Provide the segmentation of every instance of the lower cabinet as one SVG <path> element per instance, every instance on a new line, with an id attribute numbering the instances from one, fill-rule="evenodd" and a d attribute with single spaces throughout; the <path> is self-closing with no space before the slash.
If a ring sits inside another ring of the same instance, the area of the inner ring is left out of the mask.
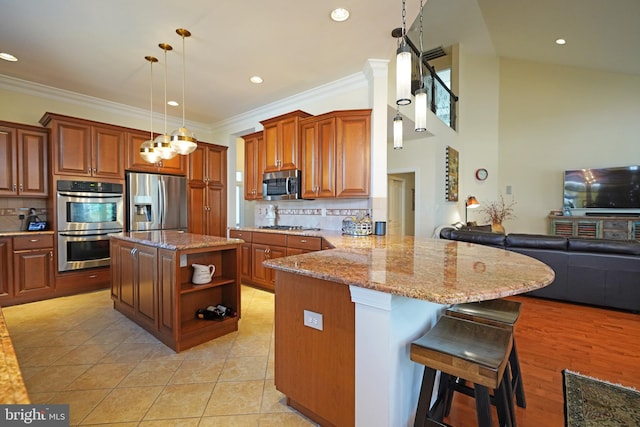
<path id="1" fill-rule="evenodd" d="M 178 352 L 237 330 L 237 326 L 240 315 L 240 256 L 238 244 L 222 244 L 210 247 L 175 250 L 111 238 L 111 297 L 116 309 L 147 330 L 172 349 Z M 231 308 L 237 312 L 236 316 L 228 317 L 221 321 L 198 319 L 196 310 L 219 304 Z M 215 265 L 215 272 L 211 282 L 203 285 L 191 283 L 193 264 Z"/>
<path id="2" fill-rule="evenodd" d="M 10 237 L 0 239 L 0 305 L 6 306 L 49 298 L 53 295 L 55 289 L 53 251 L 53 234 L 34 234 L 29 235 Z"/>
<path id="3" fill-rule="evenodd" d="M 287 234 L 281 233 L 255 232 L 243 230 L 229 230 L 229 237 L 242 239 L 246 242 L 241 246 L 241 277 L 243 283 L 255 286 L 273 292 L 275 288 L 275 274 L 273 270 L 262 265 L 264 260 L 300 254 L 323 249 L 322 245 L 323 239 L 319 237 Z"/>

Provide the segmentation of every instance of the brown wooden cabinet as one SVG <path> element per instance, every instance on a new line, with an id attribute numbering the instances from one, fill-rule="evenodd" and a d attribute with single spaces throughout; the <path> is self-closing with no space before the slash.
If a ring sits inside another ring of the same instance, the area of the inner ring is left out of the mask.
<path id="1" fill-rule="evenodd" d="M 113 238 L 110 243 L 112 258 L 112 284 L 111 295 L 115 308 L 151 333 L 168 346 L 178 352 L 236 330 L 240 314 L 239 253 L 237 244 L 218 244 L 214 246 L 174 250 Z M 222 304 L 237 311 L 237 316 L 220 321 L 214 321 L 198 319 L 195 312 L 199 309 Z M 192 264 L 214 264 L 216 268 L 213 279 L 209 284 L 199 285 L 191 284 Z"/>
<path id="2" fill-rule="evenodd" d="M 125 167 L 124 159 L 125 133 L 124 128 L 50 113 L 46 113 L 40 121 L 42 125 L 51 128 L 53 175 L 66 175 L 123 180 Z"/>
<path id="3" fill-rule="evenodd" d="M 44 197 L 48 196 L 48 181 L 49 177 L 48 158 L 48 130 L 31 126 L 7 122 L 0 122 L 0 196 Z"/>
<path id="4" fill-rule="evenodd" d="M 303 186 L 303 198 L 362 198 L 369 197 L 370 191 L 370 118 L 371 110 L 349 110 L 345 111 L 337 111 L 301 120 L 301 138 Z"/>
<path id="5" fill-rule="evenodd" d="M 336 197 L 336 175 L 335 171 L 336 163 L 336 117 L 330 114 L 305 119 L 301 121 L 302 182 L 303 187 L 302 192 L 302 198 L 319 198 Z"/>
<path id="6" fill-rule="evenodd" d="M 265 172 L 269 172 L 283 170 L 294 170 L 300 168 L 300 160 L 299 121 L 303 118 L 310 117 L 311 115 L 297 109 L 296 111 L 266 120 L 261 122 L 264 127 L 265 163 L 266 161 Z"/>
<path id="7" fill-rule="evenodd" d="M 198 148 L 189 156 L 188 167 L 188 228 L 190 233 L 226 236 L 227 224 L 226 212 L 227 208 L 226 202 L 227 194 L 226 183 L 227 179 L 227 147 L 203 143 L 198 143 Z"/>
<path id="8" fill-rule="evenodd" d="M 244 242 L 241 246 L 241 280 L 245 283 L 250 283 L 252 279 L 252 231 L 234 230 L 229 230 L 229 238 L 236 238 L 244 240 Z"/>
<path id="9" fill-rule="evenodd" d="M 13 255 L 12 242 L 12 238 L 8 237 L 0 238 L 0 306 L 6 305 L 5 302 L 13 296 L 13 288 L 12 259 Z"/>
<path id="10" fill-rule="evenodd" d="M 26 236 L 17 236 L 13 238 L 13 267 L 14 297 L 38 298 L 48 296 L 53 293 L 54 285 L 53 244 L 53 235 L 28 235 Z"/>
<path id="11" fill-rule="evenodd" d="M 322 243 L 323 239 L 319 237 L 277 233 L 261 232 L 241 230 L 229 230 L 229 237 L 242 239 L 246 242 L 242 246 L 241 250 L 242 282 L 270 291 L 275 291 L 275 273 L 272 269 L 262 266 L 264 260 L 305 253 L 322 249 Z"/>
<path id="12" fill-rule="evenodd" d="M 126 135 L 126 170 L 138 172 L 144 172 L 168 174 L 179 175 L 185 175 L 187 168 L 187 156 L 177 155 L 171 159 L 161 160 L 153 164 L 149 163 L 142 159 L 140 152 L 140 145 L 144 142 L 148 140 L 151 136 L 149 132 L 137 131 L 129 131 Z"/>
<path id="13" fill-rule="evenodd" d="M 244 172 L 244 196 L 245 200 L 261 200 L 263 195 L 262 188 L 262 178 L 266 165 L 264 141 L 263 132 L 262 131 L 243 136 L 245 143 Z"/>

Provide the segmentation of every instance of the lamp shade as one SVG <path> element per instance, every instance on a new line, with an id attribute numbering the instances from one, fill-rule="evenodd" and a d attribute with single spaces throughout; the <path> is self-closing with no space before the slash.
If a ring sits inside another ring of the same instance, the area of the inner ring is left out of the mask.
<path id="1" fill-rule="evenodd" d="M 407 105 L 411 103 L 411 54 L 410 49 L 404 40 L 403 40 L 397 50 L 396 73 L 396 105 Z"/>
<path id="2" fill-rule="evenodd" d="M 466 201 L 466 207 L 469 209 L 476 208 L 480 206 L 480 204 L 477 199 L 473 196 L 469 196 Z"/>
<path id="3" fill-rule="evenodd" d="M 427 91 L 424 87 L 416 90 L 415 95 L 415 132 L 423 132 L 427 130 L 426 124 L 427 118 Z"/>
<path id="4" fill-rule="evenodd" d="M 170 142 L 172 147 L 178 154 L 182 155 L 186 155 L 192 153 L 197 147 L 195 134 L 184 127 L 182 127 L 172 132 Z"/>
<path id="5" fill-rule="evenodd" d="M 154 141 L 154 151 L 157 151 L 162 159 L 167 160 L 174 157 L 179 153 L 172 148 L 171 143 L 171 137 L 167 134 L 162 134 L 157 137 Z"/>
<path id="6" fill-rule="evenodd" d="M 149 163 L 156 163 L 161 160 L 161 156 L 159 151 L 154 148 L 154 140 L 148 140 L 143 142 L 140 146 L 140 155 L 143 160 Z"/>
<path id="7" fill-rule="evenodd" d="M 394 149 L 403 149 L 403 122 L 402 117 L 399 112 L 398 112 L 394 118 L 393 123 L 393 131 Z"/>

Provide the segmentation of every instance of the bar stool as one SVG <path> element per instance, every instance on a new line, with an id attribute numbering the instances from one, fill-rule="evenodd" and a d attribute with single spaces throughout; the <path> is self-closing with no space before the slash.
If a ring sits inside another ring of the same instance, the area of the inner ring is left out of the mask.
<path id="1" fill-rule="evenodd" d="M 519 316 L 522 303 L 503 299 L 495 299 L 493 300 L 469 303 L 457 304 L 447 309 L 445 313 L 447 315 L 493 326 L 506 328 L 513 332 L 515 324 Z M 522 377 L 514 334 L 512 350 L 509 356 L 511 379 L 511 389 L 516 397 L 516 402 L 519 407 L 526 408 L 526 401 Z"/>
<path id="2" fill-rule="evenodd" d="M 456 379 L 472 382 L 479 427 L 488 427 L 492 425 L 491 403 L 496 406 L 500 425 L 511 427 L 515 418 L 511 410 L 509 390 L 510 380 L 507 366 L 512 344 L 512 332 L 506 329 L 447 316 L 443 316 L 432 329 L 411 344 L 410 359 L 425 366 L 414 425 L 418 427 L 433 425 L 432 421 L 442 423 L 445 410 L 449 404 L 450 387 L 455 386 Z M 431 405 L 437 371 L 440 371 L 440 382 L 435 403 Z M 494 392 L 492 397 L 489 392 L 490 388 Z"/>

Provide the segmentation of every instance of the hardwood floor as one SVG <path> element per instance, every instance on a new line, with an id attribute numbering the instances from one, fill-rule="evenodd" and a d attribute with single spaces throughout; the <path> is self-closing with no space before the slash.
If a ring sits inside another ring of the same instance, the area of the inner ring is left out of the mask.
<path id="1" fill-rule="evenodd" d="M 521 314 L 516 326 L 516 339 L 523 375 L 527 404 L 527 409 L 517 408 L 517 423 L 519 427 L 564 427 L 562 370 L 567 369 L 608 381 L 640 389 L 640 315 L 636 314 L 551 301 L 530 297 L 519 296 L 511 298 L 523 303 Z M 444 421 L 456 427 L 476 426 L 475 402 L 467 396 L 456 394 L 450 417 Z M 494 410 L 494 424 L 497 423 Z"/>

